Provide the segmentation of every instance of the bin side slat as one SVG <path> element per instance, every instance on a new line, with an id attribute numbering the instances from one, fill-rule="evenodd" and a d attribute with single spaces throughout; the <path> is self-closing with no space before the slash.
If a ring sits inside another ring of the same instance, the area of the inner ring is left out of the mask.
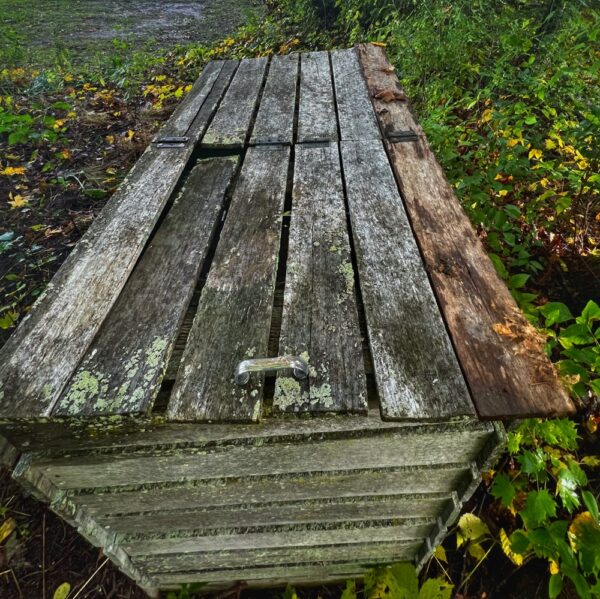
<path id="1" fill-rule="evenodd" d="M 379 543 L 350 544 L 335 546 L 330 545 L 305 548 L 279 548 L 256 551 L 226 551 L 209 554 L 203 553 L 191 553 L 175 555 L 139 557 L 132 560 L 133 564 L 142 568 L 155 576 L 157 572 L 164 572 L 193 569 L 199 572 L 218 568 L 247 568 L 267 564 L 271 565 L 329 563 L 352 561 L 377 558 L 382 561 L 396 561 L 400 559 L 411 559 L 423 540 L 397 540 Z"/>
<path id="2" fill-rule="evenodd" d="M 197 420 L 250 422 L 259 420 L 261 413 L 264 376 L 253 376 L 244 387 L 234 384 L 233 375 L 236 364 L 248 356 L 266 357 L 281 233 L 281 223 L 290 152 L 288 147 L 258 146 L 248 150 L 233 196 L 208 278 L 202 292 L 199 305 L 183 356 L 166 415 L 171 420 Z"/>
<path id="3" fill-rule="evenodd" d="M 382 142 L 377 140 L 361 142 L 341 142 L 342 160 L 362 296 L 365 308 L 367 328 L 382 414 L 385 419 L 435 419 L 474 414 L 474 410 L 418 251 Z"/>
<path id="4" fill-rule="evenodd" d="M 198 536 L 186 538 L 145 539 L 137 541 L 124 541 L 121 546 L 131 557 L 191 553 L 199 552 L 209 554 L 233 550 L 258 550 L 278 548 L 312 547 L 322 545 L 339 545 L 366 542 L 378 543 L 393 540 L 418 540 L 428 535 L 433 526 L 434 520 L 425 518 L 424 523 L 400 522 L 396 525 L 374 526 L 363 526 L 349 525 L 341 528 L 307 529 L 299 529 L 293 532 L 277 532 Z"/>
<path id="5" fill-rule="evenodd" d="M 255 479 L 250 486 L 247 480 L 218 481 L 185 488 L 162 486 L 150 489 L 114 493 L 96 493 L 74 497 L 75 505 L 84 505 L 91 514 L 133 514 L 142 513 L 152 515 L 168 507 L 174 510 L 201 508 L 213 506 L 230 506 L 262 504 L 274 504 L 292 501 L 325 502 L 337 499 L 345 499 L 401 496 L 408 499 L 412 495 L 449 495 L 470 472 L 469 467 L 462 465 L 430 470 L 418 469 L 391 469 L 384 471 L 361 471 L 353 473 L 330 473 L 326 476 L 304 474 L 285 477 L 267 477 Z"/>
<path id="6" fill-rule="evenodd" d="M 363 469 L 379 469 L 402 466 L 417 467 L 434 463 L 439 467 L 445 464 L 468 463 L 473 460 L 490 435 L 451 432 L 446 434 L 424 435 L 407 438 L 400 434 L 386 435 L 371 439 L 367 443 L 362 439 L 350 439 L 330 440 L 314 443 L 217 448 L 213 450 L 180 450 L 170 455 L 159 451 L 156 455 L 130 457 L 105 455 L 64 458 L 39 461 L 38 468 L 45 468 L 58 487 L 65 489 L 115 487 L 141 484 L 161 484 L 218 479 L 233 477 L 316 472 L 330 472 Z M 402 452 L 398 451 L 398 443 L 402 443 Z"/>
<path id="7" fill-rule="evenodd" d="M 366 385 L 354 285 L 354 272 L 351 259 L 340 167 L 338 144 L 332 143 L 324 147 L 296 146 L 292 208 L 280 345 L 280 354 L 303 355 L 311 367 L 309 377 L 303 381 L 294 380 L 291 373 L 283 373 L 277 378 L 273 403 L 275 409 L 281 412 L 367 412 Z"/>
<path id="8" fill-rule="evenodd" d="M 0 415 L 10 418 L 49 416 L 65 385 L 80 361 L 125 284 L 186 164 L 195 144 L 212 114 L 213 105 L 208 96 L 198 114 L 187 115 L 195 119 L 189 128 L 190 141 L 184 148 L 148 148 L 117 191 L 103 209 L 52 280 L 30 314 L 21 324 L 0 352 Z M 200 90 L 220 97 L 223 87 L 216 83 L 225 63 L 210 63 L 202 73 Z"/>
<path id="9" fill-rule="evenodd" d="M 301 72 L 299 102 L 298 128 L 297 143 L 325 141 L 338 141 L 338 133 L 329 56 L 327 51 L 302 54 L 301 59 Z"/>
<path id="10" fill-rule="evenodd" d="M 338 114 L 341 140 L 359 140 L 380 139 L 381 135 L 377 119 L 375 115 L 361 67 L 356 48 L 331 51 L 331 57 L 334 79 L 335 97 Z"/>
<path id="11" fill-rule="evenodd" d="M 387 501 L 373 501 L 358 499 L 354 501 L 306 502 L 283 503 L 258 506 L 239 505 L 232 508 L 184 510 L 151 513 L 152 526 L 149 526 L 149 514 L 120 515 L 97 518 L 99 524 L 122 535 L 149 538 L 156 535 L 167 536 L 191 530 L 206 533 L 220 529 L 244 528 L 286 527 L 304 525 L 316 522 L 323 523 L 357 522 L 403 518 L 412 518 L 437 517 L 449 500 L 436 497 L 429 499 L 425 497 L 409 498 L 392 497 Z"/>
<path id="12" fill-rule="evenodd" d="M 412 130 L 418 135 L 418 141 L 388 144 L 391 159 L 423 257 L 480 417 L 490 419 L 537 415 L 548 416 L 570 414 L 574 407 L 543 350 L 543 342 L 518 308 L 507 287 L 497 274 L 494 267 L 467 216 L 457 200 L 406 101 L 385 102 L 374 97 L 373 101 L 379 118 L 385 131 Z M 375 97 L 382 91 L 404 95 L 383 51 L 376 46 L 362 45 L 359 50 L 370 90 Z"/>
<path id="13" fill-rule="evenodd" d="M 192 171 L 183 189 L 136 266 L 126 285 L 63 394 L 54 415 L 81 415 L 92 416 L 121 413 L 145 413 L 152 407 L 181 322 L 186 310 L 218 222 L 226 191 L 237 167 L 238 159 L 230 157 L 202 160 Z"/>
<path id="14" fill-rule="evenodd" d="M 215 116 L 201 142 L 203 147 L 222 148 L 243 148 L 249 132 L 250 125 L 258 103 L 268 61 L 266 57 L 251 59 L 246 59 L 242 61 L 231 83 Z"/>
<path id="15" fill-rule="evenodd" d="M 293 128 L 298 78 L 299 54 L 282 55 L 273 57 L 270 64 L 268 76 L 250 141 L 252 145 L 279 143 L 291 145 L 293 141 Z"/>

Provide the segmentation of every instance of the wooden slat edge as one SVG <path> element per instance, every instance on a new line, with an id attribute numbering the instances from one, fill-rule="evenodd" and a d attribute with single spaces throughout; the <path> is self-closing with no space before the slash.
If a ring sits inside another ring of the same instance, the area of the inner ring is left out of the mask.
<path id="1" fill-rule="evenodd" d="M 499 277 L 468 218 L 456 198 L 428 144 L 422 129 L 410 111 L 399 82 L 380 47 L 367 44 L 359 46 L 359 52 L 377 116 L 384 132 L 412 129 L 418 135 L 418 141 L 386 143 L 391 160 L 420 249 L 480 418 L 491 419 L 533 416 L 552 416 L 572 414 L 576 408 L 562 385 L 554 368 L 543 352 L 541 338 L 519 310 L 507 287 Z M 387 102 L 377 97 L 383 90 L 400 99 Z"/>
<path id="2" fill-rule="evenodd" d="M 203 128 L 191 122 L 193 137 L 185 148 L 159 149 L 151 144 L 66 260 L 27 316 L 0 351 L 0 413 L 8 418 L 46 416 L 50 414 L 63 389 L 121 291 L 179 178 Z M 210 63 L 201 76 L 207 89 L 212 89 L 225 63 Z"/>

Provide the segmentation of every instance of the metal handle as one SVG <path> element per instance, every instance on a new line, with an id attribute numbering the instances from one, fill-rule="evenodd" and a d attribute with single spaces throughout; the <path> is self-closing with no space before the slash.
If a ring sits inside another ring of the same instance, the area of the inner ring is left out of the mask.
<path id="1" fill-rule="evenodd" d="M 276 371 L 286 369 L 292 369 L 294 376 L 299 379 L 304 379 L 308 376 L 309 370 L 307 362 L 303 359 L 297 356 L 291 356 L 283 356 L 270 358 L 247 359 L 238 363 L 234 371 L 235 383 L 242 386 L 248 383 L 251 372 L 255 372 Z"/>

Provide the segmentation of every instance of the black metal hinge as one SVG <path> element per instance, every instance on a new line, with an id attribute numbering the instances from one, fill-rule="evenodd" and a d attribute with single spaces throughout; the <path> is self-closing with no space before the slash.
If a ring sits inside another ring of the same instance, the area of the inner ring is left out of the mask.
<path id="1" fill-rule="evenodd" d="M 152 143 L 159 148 L 182 148 L 186 146 L 189 141 L 189 137 L 166 136 L 154 139 Z"/>
<path id="2" fill-rule="evenodd" d="M 396 131 L 388 133 L 387 137 L 390 142 L 405 142 L 418 141 L 419 137 L 412 129 L 406 130 Z"/>

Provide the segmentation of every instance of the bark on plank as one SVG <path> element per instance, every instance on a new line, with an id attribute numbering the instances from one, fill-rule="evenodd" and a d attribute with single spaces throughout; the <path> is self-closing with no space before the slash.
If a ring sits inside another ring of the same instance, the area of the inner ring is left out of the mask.
<path id="1" fill-rule="evenodd" d="M 258 421 L 261 414 L 264 376 L 253 376 L 248 384 L 242 387 L 234 384 L 233 373 L 236 363 L 250 356 L 266 357 L 281 233 L 281 222 L 290 151 L 287 147 L 262 146 L 249 149 L 235 190 L 214 260 L 200 299 L 200 303 L 182 360 L 167 413 L 170 420 Z"/>
<path id="2" fill-rule="evenodd" d="M 343 50 L 332 51 L 331 57 L 334 79 L 335 96 L 338 114 L 341 140 L 359 140 L 380 139 L 381 135 L 377 119 L 375 115 L 361 67 L 356 48 Z"/>
<path id="3" fill-rule="evenodd" d="M 272 58 L 266 83 L 250 142 L 253 145 L 280 143 L 289 145 L 293 144 L 293 131 L 299 60 L 299 54 L 291 54 L 282 56 L 276 56 Z"/>
<path id="4" fill-rule="evenodd" d="M 388 150 L 424 260 L 480 417 L 487 419 L 573 414 L 574 406 L 542 349 L 542 343 L 532 326 L 524 318 L 503 281 L 499 277 L 468 218 L 457 200 L 406 101 L 385 102 L 373 97 L 374 106 L 385 131 L 412 130 L 418 135 L 418 141 L 405 143 L 387 143 Z M 386 90 L 401 97 L 405 96 L 381 48 L 369 44 L 359 48 L 370 91 L 374 97 Z"/>
<path id="5" fill-rule="evenodd" d="M 368 334 L 383 417 L 389 419 L 439 419 L 474 414 L 473 407 L 419 254 L 382 142 L 378 141 L 341 142 L 342 159 L 362 293 L 365 308 Z"/>
<path id="6" fill-rule="evenodd" d="M 204 130 L 217 100 L 221 95 L 235 65 L 224 63 L 210 63 L 201 76 L 203 89 L 211 91 L 188 130 L 190 141 L 184 148 L 160 149 L 150 145 L 121 186 L 101 212 L 50 283 L 30 313 L 0 352 L 0 415 L 12 418 L 49 416 L 63 389 L 121 291 L 181 174 L 197 140 Z M 220 74 L 227 65 L 227 75 L 221 79 Z"/>
<path id="7" fill-rule="evenodd" d="M 301 54 L 301 76 L 299 98 L 299 109 L 297 142 L 301 143 L 320 141 L 338 141 L 338 134 L 331 71 L 328 51 Z"/>
<path id="8" fill-rule="evenodd" d="M 302 355 L 310 364 L 310 374 L 307 380 L 298 381 L 289 374 L 277 376 L 273 408 L 282 412 L 367 412 L 366 387 L 354 284 L 354 273 L 351 259 L 340 167 L 338 145 L 333 143 L 322 147 L 300 146 L 296 147 L 293 199 L 280 346 L 280 354 Z"/>
<path id="9" fill-rule="evenodd" d="M 53 415 L 94 415 L 136 413 L 146 413 L 151 409 L 158 390 L 180 325 L 193 291 L 219 219 L 226 191 L 237 167 L 238 159 L 230 157 L 202 160 L 192 171 L 184 187 L 134 270 L 127 283 L 62 396 Z"/>
<path id="10" fill-rule="evenodd" d="M 242 61 L 225 95 L 213 120 L 202 140 L 202 147 L 223 148 L 242 148 L 248 136 L 249 128 L 257 106 L 265 72 L 268 62 L 267 57 L 252 59 L 246 59 Z"/>

